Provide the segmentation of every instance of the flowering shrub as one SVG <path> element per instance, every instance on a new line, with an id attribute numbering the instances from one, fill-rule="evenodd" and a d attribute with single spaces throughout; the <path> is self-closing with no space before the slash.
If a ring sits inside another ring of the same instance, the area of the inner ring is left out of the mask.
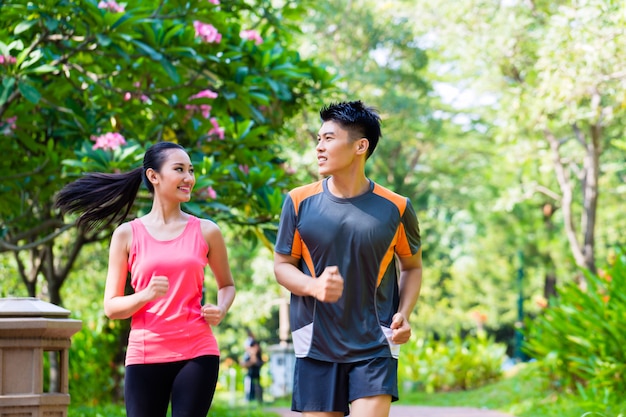
<path id="1" fill-rule="evenodd" d="M 268 225 L 277 219 L 288 175 L 276 161 L 280 135 L 288 119 L 308 103 L 321 101 L 321 91 L 332 87 L 332 74 L 301 58 L 290 36 L 299 27 L 297 10 L 306 11 L 311 1 L 289 2 L 290 18 L 273 18 L 282 11 L 263 1 L 231 2 L 226 6 L 215 0 L 195 0 L 180 2 L 99 0 L 94 2 L 34 2 L 15 0 L 9 5 L 0 3 L 0 137 L 10 137 L 11 141 L 0 140 L 0 151 L 15 156 L 1 168 L 20 179 L 3 188 L 0 217 L 9 229 L 32 226 L 42 222 L 30 213 L 15 212 L 50 200 L 63 183 L 96 167 L 106 172 L 118 171 L 155 141 L 165 140 L 177 142 L 189 149 L 197 174 L 197 198 L 210 187 L 217 197 L 212 199 L 194 199 L 185 208 L 199 216 L 230 219 L 244 217 L 239 222 Z M 239 165 L 259 167 L 248 175 L 242 176 Z M 24 219 L 28 225 L 21 225 L 11 219 Z M 56 214 L 40 213 L 46 220 Z M 141 146 L 125 146 L 126 142 Z"/>

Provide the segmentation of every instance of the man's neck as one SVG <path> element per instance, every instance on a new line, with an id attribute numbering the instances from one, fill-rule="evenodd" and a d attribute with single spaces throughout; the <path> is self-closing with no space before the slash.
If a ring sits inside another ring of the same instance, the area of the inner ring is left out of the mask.
<path id="1" fill-rule="evenodd" d="M 354 178 L 343 178 L 335 176 L 331 176 L 328 180 L 328 190 L 335 196 L 341 198 L 352 198 L 366 193 L 370 187 L 370 180 L 364 175 L 356 179 Z"/>

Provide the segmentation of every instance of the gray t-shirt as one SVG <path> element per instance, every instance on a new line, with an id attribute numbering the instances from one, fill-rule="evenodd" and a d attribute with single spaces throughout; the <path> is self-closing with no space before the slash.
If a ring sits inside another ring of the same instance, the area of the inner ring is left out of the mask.
<path id="1" fill-rule="evenodd" d="M 353 198 L 343 199 L 330 194 L 325 179 L 315 183 L 296 188 L 288 194 L 282 209 L 275 252 L 300 259 L 300 269 L 309 276 L 319 276 L 327 266 L 337 265 L 344 280 L 343 296 L 335 303 L 322 303 L 311 297 L 291 296 L 290 315 L 295 356 L 333 362 L 348 363 L 379 357 L 397 357 L 399 347 L 390 342 L 390 325 L 399 303 L 398 276 L 395 256 L 408 257 L 417 253 L 421 244 L 419 227 L 415 212 L 409 200 L 371 181 L 369 192 Z"/>

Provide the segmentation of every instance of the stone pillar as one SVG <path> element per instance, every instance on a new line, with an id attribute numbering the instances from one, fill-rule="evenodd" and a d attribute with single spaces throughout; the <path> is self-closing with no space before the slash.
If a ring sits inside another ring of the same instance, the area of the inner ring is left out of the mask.
<path id="1" fill-rule="evenodd" d="M 0 417 L 67 417 L 67 411 L 70 401 L 68 378 L 69 350 L 71 343 L 71 336 L 80 330 L 82 321 L 69 319 L 70 311 L 35 298 L 0 298 Z M 57 392 L 44 392 L 44 357 L 49 351 L 57 355 L 59 382 Z"/>

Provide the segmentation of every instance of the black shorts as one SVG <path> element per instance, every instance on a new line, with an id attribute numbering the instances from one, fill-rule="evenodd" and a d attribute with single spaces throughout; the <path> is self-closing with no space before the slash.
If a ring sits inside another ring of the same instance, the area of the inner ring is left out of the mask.
<path id="1" fill-rule="evenodd" d="M 349 403 L 360 398 L 382 395 L 390 395 L 393 402 L 398 400 L 398 382 L 397 374 L 398 362 L 396 358 L 386 357 L 361 361 L 353 363 L 337 363 L 321 361 L 308 358 L 296 358 L 294 377 L 294 386 L 292 398 L 292 410 L 302 412 L 341 412 L 345 415 L 349 415 Z"/>

